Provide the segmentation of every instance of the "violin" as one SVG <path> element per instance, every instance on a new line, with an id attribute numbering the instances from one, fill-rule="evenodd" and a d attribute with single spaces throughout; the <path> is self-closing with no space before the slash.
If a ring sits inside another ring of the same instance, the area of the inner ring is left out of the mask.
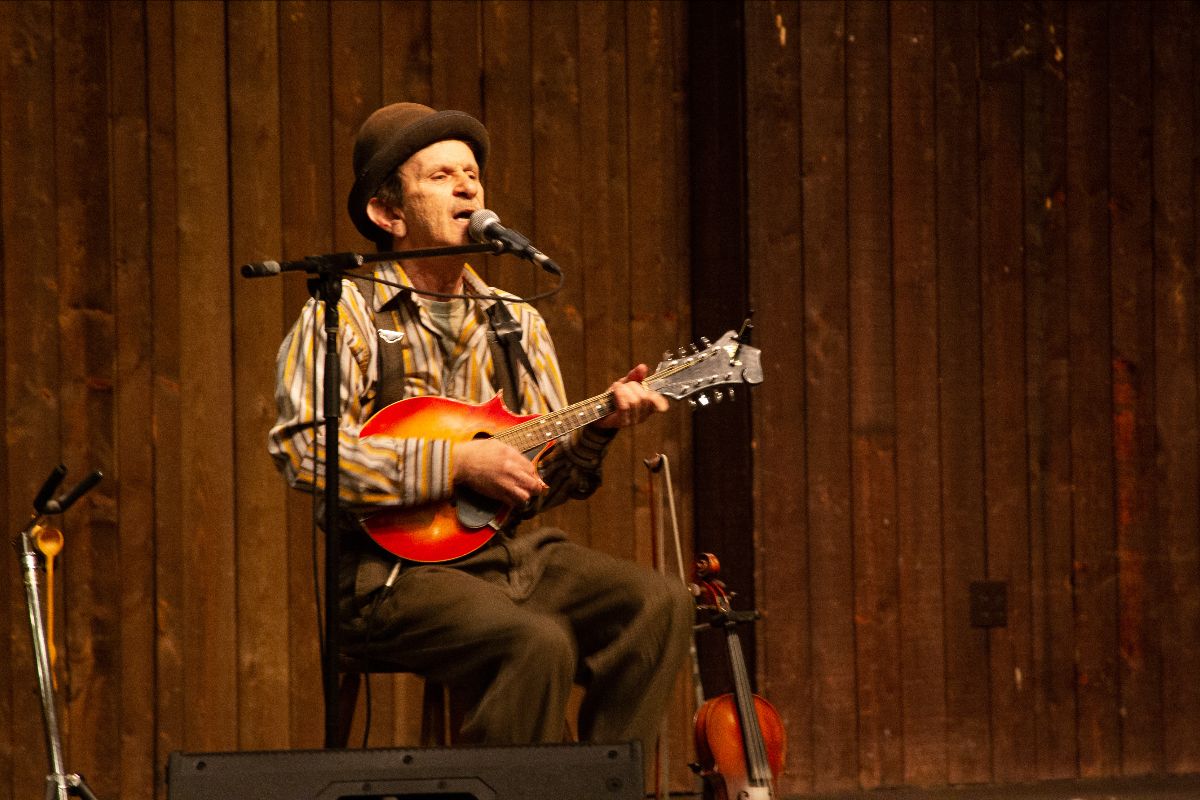
<path id="1" fill-rule="evenodd" d="M 698 608 L 712 613 L 711 626 L 722 629 L 725 633 L 735 691 L 706 700 L 695 714 L 695 744 L 698 762 L 695 768 L 712 790 L 716 800 L 770 800 L 773 796 L 773 777 L 782 771 L 785 759 L 785 734 L 779 714 L 768 701 L 752 692 L 748 671 L 736 626 L 740 623 L 753 621 L 758 615 L 757 611 L 737 612 L 732 610 L 724 583 L 717 578 L 720 568 L 718 559 L 710 553 L 701 553 L 695 565 L 695 590 L 698 594 Z"/>

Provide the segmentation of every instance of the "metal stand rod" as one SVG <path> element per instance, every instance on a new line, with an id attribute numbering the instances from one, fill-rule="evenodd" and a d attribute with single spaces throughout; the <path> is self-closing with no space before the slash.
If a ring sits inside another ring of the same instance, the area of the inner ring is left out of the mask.
<path id="1" fill-rule="evenodd" d="M 55 703 L 44 621 L 44 615 L 41 605 L 38 574 L 40 557 L 32 545 L 31 526 L 20 533 L 19 544 L 20 561 L 23 569 L 27 606 L 37 678 L 44 720 L 44 730 L 51 771 L 48 781 L 54 778 L 61 778 L 63 773 L 63 757 Z"/>
<path id="2" fill-rule="evenodd" d="M 342 273 L 336 264 L 325 262 L 319 277 L 319 298 L 324 303 L 326 342 L 324 370 L 323 402 L 325 443 L 325 490 L 324 494 L 325 544 L 324 650 L 322 654 L 322 674 L 325 715 L 325 748 L 336 746 L 340 735 L 336 711 L 339 700 L 339 677 L 338 660 L 340 653 L 338 579 L 341 557 L 340 534 L 337 527 L 340 485 L 340 354 L 338 350 L 339 306 L 342 288 Z"/>
<path id="3" fill-rule="evenodd" d="M 46 628 L 40 593 L 38 572 L 42 567 L 42 557 L 35 548 L 34 533 L 45 514 L 62 512 L 100 480 L 101 474 L 94 471 L 65 496 L 51 501 L 50 496 L 67 471 L 61 465 L 49 477 L 35 500 L 35 514 L 27 526 L 14 540 L 24 576 L 27 609 L 42 710 L 47 751 L 50 762 L 50 772 L 46 777 L 45 800 L 66 800 L 71 796 L 94 800 L 98 800 L 80 775 L 66 772 L 58 723 Z"/>
<path id="4" fill-rule="evenodd" d="M 34 547 L 31 533 L 32 525 L 20 534 L 18 544 L 26 591 L 26 602 L 43 716 L 46 745 L 51 770 L 46 779 L 46 800 L 66 800 L 72 796 L 81 796 L 90 800 L 97 800 L 80 775 L 66 773 L 58 722 L 44 617 L 40 595 L 38 571 L 41 567 L 41 557 Z"/>

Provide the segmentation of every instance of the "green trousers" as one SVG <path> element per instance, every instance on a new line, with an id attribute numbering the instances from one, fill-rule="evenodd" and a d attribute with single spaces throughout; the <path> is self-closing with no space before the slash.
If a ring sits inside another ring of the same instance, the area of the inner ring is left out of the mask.
<path id="1" fill-rule="evenodd" d="M 618 559 L 569 542 L 559 530 L 543 529 L 499 537 L 483 550 L 450 565 L 405 565 L 394 585 L 353 599 L 351 591 L 343 594 L 343 648 L 354 655 L 388 663 L 438 681 L 466 694 L 470 705 L 458 740 L 477 744 L 525 744 L 563 741 L 566 708 L 574 682 L 586 688 L 577 727 L 582 740 L 607 743 L 640 740 L 648 753 L 688 646 L 694 615 L 694 601 L 677 578 L 670 579 L 627 560 Z"/>

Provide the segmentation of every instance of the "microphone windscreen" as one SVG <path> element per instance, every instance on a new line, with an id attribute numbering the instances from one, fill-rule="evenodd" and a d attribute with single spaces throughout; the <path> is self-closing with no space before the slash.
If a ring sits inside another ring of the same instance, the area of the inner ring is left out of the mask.
<path id="1" fill-rule="evenodd" d="M 280 263 L 276 261 L 265 261 L 241 265 L 240 271 L 243 277 L 264 277 L 278 275 L 282 273 L 282 267 Z"/>
<path id="2" fill-rule="evenodd" d="M 499 223 L 499 218 L 496 213 L 488 209 L 481 209 L 472 213 L 469 222 L 468 229 L 468 233 L 471 239 L 477 242 L 483 243 L 490 240 L 487 234 L 487 228 L 493 223 Z"/>

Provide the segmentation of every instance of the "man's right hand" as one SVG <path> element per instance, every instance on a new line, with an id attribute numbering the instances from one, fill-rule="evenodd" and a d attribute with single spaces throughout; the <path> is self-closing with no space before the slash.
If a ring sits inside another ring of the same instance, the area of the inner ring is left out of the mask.
<path id="1" fill-rule="evenodd" d="M 491 438 L 481 438 L 455 444 L 452 453 L 452 480 L 454 484 L 464 484 L 484 495 L 500 501 L 509 506 L 521 506 L 533 496 L 549 488 L 542 480 L 533 464 L 512 446 Z"/>

